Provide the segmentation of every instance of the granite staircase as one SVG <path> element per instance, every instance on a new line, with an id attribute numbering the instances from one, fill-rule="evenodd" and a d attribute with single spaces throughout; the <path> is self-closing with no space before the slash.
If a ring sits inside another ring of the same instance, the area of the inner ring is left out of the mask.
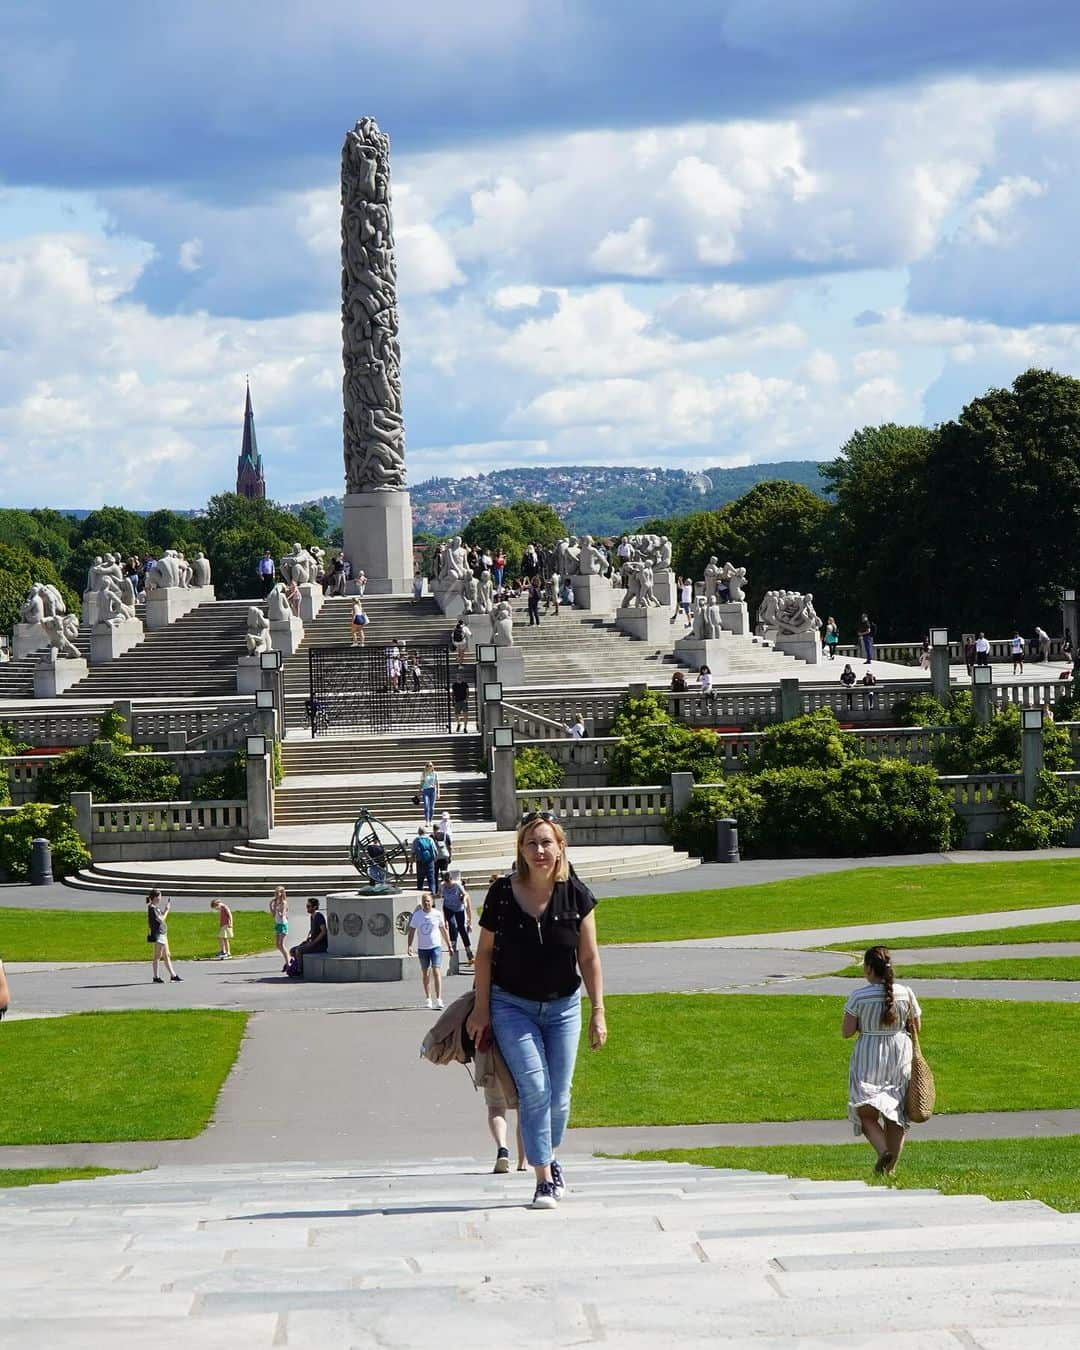
<path id="1" fill-rule="evenodd" d="M 430 1341 L 477 1350 L 522 1344 L 536 1350 L 603 1344 L 625 1350 L 845 1349 L 850 1350 L 1020 1350 L 1080 1344 L 1080 1218 L 1029 1200 L 1008 1201 L 694 1166 L 562 1155 L 568 1189 L 555 1211 L 530 1211 L 531 1181 L 521 1174 L 491 1175 L 489 1157 L 391 1163 L 347 1158 L 349 1121 L 329 1120 L 344 1142 L 341 1160 L 187 1165 L 168 1164 L 144 1172 L 0 1191 L 0 1225 L 13 1236 L 5 1254 L 2 1344 L 24 1350 L 79 1350 L 159 1344 L 195 1350 L 417 1346 Z"/>

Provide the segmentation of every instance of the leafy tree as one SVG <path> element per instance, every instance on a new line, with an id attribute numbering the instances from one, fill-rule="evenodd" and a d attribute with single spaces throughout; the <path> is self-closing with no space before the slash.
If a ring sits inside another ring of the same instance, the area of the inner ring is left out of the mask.
<path id="1" fill-rule="evenodd" d="M 992 389 L 966 406 L 957 418 L 938 428 L 927 467 L 922 529 L 933 551 L 932 595 L 922 595 L 925 614 L 944 613 L 956 630 L 1003 630 L 1016 623 L 1058 625 L 1057 586 L 1075 584 L 1077 565 L 1073 546 L 1080 509 L 1080 380 L 1034 368 L 1017 377 L 1010 389 Z"/>
<path id="2" fill-rule="evenodd" d="M 90 791 L 96 799 L 107 802 L 176 800 L 180 779 L 171 769 L 166 761 L 153 756 L 143 747 L 134 747 L 121 715 L 111 710 L 103 715 L 99 724 L 99 737 L 88 745 L 76 747 L 60 756 L 39 775 L 36 785 L 36 795 L 39 802 L 67 804 L 73 791 Z"/>
<path id="3" fill-rule="evenodd" d="M 834 714 L 830 709 L 822 708 L 804 716 L 770 726 L 765 730 L 752 762 L 752 770 L 756 773 L 771 769 L 800 768 L 835 768 L 860 755 L 855 739 L 841 730 Z"/>
<path id="4" fill-rule="evenodd" d="M 942 774 L 977 774 L 1018 773 L 1021 768 L 1021 721 L 1019 707 L 1011 705 L 993 713 L 989 722 L 983 725 L 976 720 L 972 695 L 966 690 L 958 690 L 951 695 L 948 704 L 943 705 L 928 694 L 918 694 L 897 710 L 900 725 L 951 727 L 952 734 L 942 739 L 935 748 L 935 764 Z M 1065 772 L 1074 768 L 1070 736 L 1063 728 L 1047 721 L 1043 734 L 1044 765 L 1047 770 Z"/>
<path id="5" fill-rule="evenodd" d="M 51 583 L 59 588 L 69 608 L 78 613 L 80 602 L 74 591 L 64 585 L 55 567 L 44 557 L 0 543 L 0 629 L 9 632 L 19 619 L 19 611 L 33 582 Z"/>
<path id="6" fill-rule="evenodd" d="M 322 506 L 314 502 L 302 504 L 294 513 L 296 517 L 310 532 L 318 544 L 325 545 L 329 538 L 330 530 L 326 512 Z"/>
<path id="7" fill-rule="evenodd" d="M 711 555 L 747 567 L 750 581 L 749 602 L 755 608 L 766 590 L 776 588 L 815 590 L 823 566 L 822 539 L 830 509 L 828 502 L 802 485 L 783 481 L 769 481 L 758 484 L 742 497 L 714 512 L 702 512 L 689 517 L 677 538 L 674 555 L 675 571 L 700 578 Z"/>
<path id="8" fill-rule="evenodd" d="M 693 730 L 674 720 L 668 713 L 663 696 L 655 691 L 647 691 L 640 697 L 624 696 L 612 725 L 612 735 L 622 737 L 609 759 L 608 780 L 611 785 L 663 784 L 675 772 L 692 772 L 698 782 L 711 782 L 723 777 L 723 765 L 718 753 L 718 737 L 710 730 Z"/>
<path id="9" fill-rule="evenodd" d="M 264 589 L 256 570 L 258 560 L 268 548 L 277 562 L 298 541 L 306 547 L 319 543 L 308 526 L 295 515 L 264 499 L 249 500 L 233 493 L 211 497 L 205 516 L 200 520 L 218 596 L 223 599 L 261 596 Z"/>
<path id="10" fill-rule="evenodd" d="M 830 610 L 845 630 L 852 632 L 860 612 L 868 612 L 892 631 L 912 638 L 923 633 L 932 615 L 934 583 L 932 542 L 926 531 L 927 468 L 934 436 L 927 428 L 890 424 L 858 430 L 845 444 L 836 460 L 822 467 L 822 475 L 835 495 L 823 539 Z"/>
<path id="11" fill-rule="evenodd" d="M 72 540 L 76 533 L 74 520 L 53 510 L 36 510 L 2 509 L 0 513 L 0 542 L 13 548 L 47 560 L 58 570 L 62 570 L 71 552 Z"/>
<path id="12" fill-rule="evenodd" d="M 150 551 L 157 556 L 167 549 L 178 548 L 191 558 L 197 549 L 203 548 L 202 533 L 200 521 L 168 509 L 162 509 L 149 514 L 144 523 L 145 533 L 150 545 Z"/>
<path id="13" fill-rule="evenodd" d="M 486 548 L 493 554 L 501 548 L 507 558 L 507 574 L 517 576 L 520 566 L 520 561 L 526 547 L 531 542 L 543 547 L 550 547 L 569 531 L 552 508 L 537 502 L 519 501 L 507 506 L 495 506 L 487 508 L 471 519 L 462 531 L 462 539 L 466 545 Z"/>
<path id="14" fill-rule="evenodd" d="M 555 790 L 562 786 L 565 775 L 562 767 L 551 755 L 537 749 L 524 748 L 515 752 L 514 761 L 515 786 L 519 790 Z"/>

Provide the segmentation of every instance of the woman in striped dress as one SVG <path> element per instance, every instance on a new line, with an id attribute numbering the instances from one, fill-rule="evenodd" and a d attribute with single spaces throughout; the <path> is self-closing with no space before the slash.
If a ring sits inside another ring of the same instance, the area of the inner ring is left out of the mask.
<path id="1" fill-rule="evenodd" d="M 901 1153 L 908 1124 L 905 1101 L 911 1072 L 912 1043 L 906 1029 L 910 1020 L 918 1031 L 922 1012 L 911 989 L 895 982 L 890 952 L 885 947 L 876 946 L 865 951 L 864 972 L 868 984 L 854 991 L 845 1005 L 841 1034 L 847 1039 L 859 1033 L 850 1060 L 848 1113 L 857 1134 L 865 1135 L 878 1154 L 874 1172 L 892 1174 Z"/>

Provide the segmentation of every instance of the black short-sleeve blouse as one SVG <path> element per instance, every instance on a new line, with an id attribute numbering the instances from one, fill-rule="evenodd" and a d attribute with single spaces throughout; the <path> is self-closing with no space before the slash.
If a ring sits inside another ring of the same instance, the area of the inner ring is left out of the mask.
<path id="1" fill-rule="evenodd" d="M 581 986 L 577 963 L 577 948 L 581 922 L 595 907 L 597 902 L 589 889 L 574 876 L 555 885 L 551 901 L 539 921 L 527 913 L 514 896 L 510 876 L 504 876 L 493 883 L 487 894 L 479 923 L 495 935 L 491 983 L 514 995 L 539 1002 L 546 1002 L 572 995 Z"/>

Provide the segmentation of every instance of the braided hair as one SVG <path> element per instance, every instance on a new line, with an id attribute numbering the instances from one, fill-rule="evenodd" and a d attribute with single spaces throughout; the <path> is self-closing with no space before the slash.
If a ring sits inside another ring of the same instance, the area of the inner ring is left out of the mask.
<path id="1" fill-rule="evenodd" d="M 866 950 L 864 957 L 864 966 L 883 984 L 884 996 L 882 1018 L 883 1024 L 890 1025 L 896 1021 L 896 1007 L 894 995 L 894 975 L 890 951 L 886 947 L 878 945 Z"/>

